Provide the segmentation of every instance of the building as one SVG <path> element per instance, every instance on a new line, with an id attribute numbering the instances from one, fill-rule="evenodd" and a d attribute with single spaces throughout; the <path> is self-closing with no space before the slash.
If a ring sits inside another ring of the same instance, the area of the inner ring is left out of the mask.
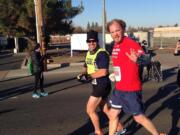
<path id="1" fill-rule="evenodd" d="M 178 40 L 180 39 L 180 27 L 163 27 L 159 28 L 154 28 L 153 37 L 153 47 L 158 48 L 174 48 L 177 41 Z"/>
<path id="2" fill-rule="evenodd" d="M 164 27 L 160 28 L 154 28 L 154 35 L 152 36 L 157 37 L 168 37 L 166 38 L 171 37 L 180 37 L 180 27 Z"/>

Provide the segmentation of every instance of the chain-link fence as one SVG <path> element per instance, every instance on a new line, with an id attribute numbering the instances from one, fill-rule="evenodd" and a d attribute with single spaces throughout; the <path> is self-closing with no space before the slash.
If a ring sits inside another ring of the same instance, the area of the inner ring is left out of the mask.
<path id="1" fill-rule="evenodd" d="M 170 48 L 175 48 L 176 43 L 180 38 L 180 37 L 151 37 L 152 39 L 150 40 L 154 43 L 151 43 L 153 48 L 158 48 L 162 49 L 165 48 L 163 49 Z"/>

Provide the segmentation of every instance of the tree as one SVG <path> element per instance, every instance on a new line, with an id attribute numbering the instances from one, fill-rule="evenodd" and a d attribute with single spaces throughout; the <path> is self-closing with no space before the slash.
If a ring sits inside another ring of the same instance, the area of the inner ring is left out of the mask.
<path id="1" fill-rule="evenodd" d="M 102 26 L 99 26 L 98 22 L 90 22 L 92 23 L 88 22 L 87 25 L 86 29 L 85 30 L 85 31 L 89 31 L 91 29 L 96 30 L 98 32 L 102 32 Z M 91 25 L 90 26 L 90 24 L 91 24 Z"/>
<path id="2" fill-rule="evenodd" d="M 0 10 L 1 8 L 0 17 L 0 31 L 5 35 L 11 36 L 26 37 L 31 40 L 35 40 L 36 36 L 35 17 L 34 4 L 34 0 L 0 0 Z M 83 8 L 82 3 L 80 6 L 76 7 L 72 7 L 71 2 L 71 0 L 44 0 L 43 3 L 43 11 L 45 28 L 46 34 L 63 34 L 70 33 L 73 31 L 72 18 L 74 17 L 83 11 Z"/>
<path id="3" fill-rule="evenodd" d="M 81 26 L 77 26 L 77 28 L 76 26 L 73 32 L 76 33 L 84 33 L 85 32 Z"/>
<path id="4" fill-rule="evenodd" d="M 137 32 L 137 29 L 135 27 L 129 26 L 127 30 L 128 34 L 129 33 Z"/>
<path id="5" fill-rule="evenodd" d="M 177 23 L 173 25 L 175 26 L 173 27 L 178 27 L 178 23 Z"/>
<path id="6" fill-rule="evenodd" d="M 92 27 L 90 28 L 94 30 L 95 26 L 94 22 L 92 22 L 91 26 Z"/>
<path id="7" fill-rule="evenodd" d="M 90 23 L 88 21 L 87 26 L 87 31 L 91 29 Z"/>
<path id="8" fill-rule="evenodd" d="M 33 21 L 34 23 L 35 21 L 33 15 L 34 14 L 32 10 L 27 10 L 31 8 L 30 4 L 31 5 L 34 6 L 29 2 L 26 3 L 26 5 L 24 0 L 10 0 L 8 1 L 4 0 L 0 0 L 0 6 L 1 10 L 0 15 L 0 30 L 3 34 L 11 36 L 25 35 L 23 34 L 27 33 L 25 34 L 30 35 L 34 34 L 32 30 L 35 29 L 35 25 L 31 25 Z M 29 7 L 30 8 L 26 9 L 28 5 Z"/>
<path id="9" fill-rule="evenodd" d="M 99 27 L 98 22 L 95 22 L 95 29 L 97 29 Z"/>

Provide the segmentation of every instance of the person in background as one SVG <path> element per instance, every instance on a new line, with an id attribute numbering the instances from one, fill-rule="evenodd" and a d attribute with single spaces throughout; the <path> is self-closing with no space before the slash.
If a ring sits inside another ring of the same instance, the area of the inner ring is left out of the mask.
<path id="1" fill-rule="evenodd" d="M 108 113 L 109 109 L 106 103 L 106 101 L 111 90 L 111 82 L 109 79 L 109 55 L 104 49 L 100 48 L 99 44 L 98 43 L 98 34 L 96 31 L 92 30 L 91 30 L 87 33 L 87 37 L 88 51 L 85 60 L 84 69 L 83 67 L 83 72 L 79 75 L 76 77 L 79 79 L 84 75 L 88 74 L 88 76 L 92 79 L 91 84 L 92 82 L 92 92 L 88 100 L 86 108 L 87 113 L 89 116 L 94 127 L 95 133 L 95 135 L 103 135 L 102 128 L 101 130 L 99 119 L 97 112 L 98 106 L 108 117 Z M 122 127 L 120 123 L 119 122 L 119 126 L 122 130 Z"/>
<path id="2" fill-rule="evenodd" d="M 43 61 L 45 57 L 45 55 L 43 56 L 41 56 L 40 49 L 40 44 L 38 43 L 37 42 L 34 46 L 34 47 L 30 55 L 31 55 L 31 58 L 33 67 L 34 83 L 34 87 L 32 95 L 33 98 L 38 98 L 48 96 L 48 93 L 44 91 L 44 78 L 43 73 L 44 69 L 44 65 Z M 38 92 L 38 91 L 38 86 L 40 90 L 40 92 Z"/>
<path id="3" fill-rule="evenodd" d="M 146 54 L 142 55 L 141 59 L 144 59 L 140 62 L 142 63 L 139 63 L 139 77 L 142 83 L 144 80 L 144 75 L 143 74 L 145 66 L 147 70 L 147 78 L 145 79 L 149 79 L 149 75 L 151 66 L 151 56 L 147 48 L 147 41 L 145 40 L 143 40 L 141 44 L 140 42 L 139 44 L 144 52 Z"/>
<path id="4" fill-rule="evenodd" d="M 123 110 L 123 112 L 131 114 L 136 122 L 140 124 L 144 127 L 153 135 L 166 135 L 162 133 L 159 133 L 154 125 L 150 119 L 145 116 L 143 107 L 142 96 L 142 86 L 141 82 L 139 78 L 139 72 L 138 67 L 139 57 L 144 54 L 144 52 L 139 44 L 131 39 L 125 36 L 124 35 L 126 24 L 123 20 L 118 19 L 114 19 L 107 24 L 107 28 L 111 35 L 115 43 L 113 48 L 112 55 L 112 60 L 114 72 L 115 83 L 115 87 L 109 101 L 111 108 L 109 111 L 109 116 L 110 120 L 109 125 L 109 135 L 114 135 L 116 131 L 119 119 L 118 115 L 120 114 L 121 110 Z"/>
<path id="5" fill-rule="evenodd" d="M 174 49 L 174 54 L 175 56 L 179 56 L 180 54 L 180 50 L 179 52 L 180 48 L 180 40 L 178 40 L 176 44 L 175 51 Z M 176 80 L 177 80 L 178 87 L 180 87 L 180 66 L 179 68 L 180 65 L 178 65 L 179 70 L 178 68 L 177 78 Z M 179 62 L 179 64 L 180 64 L 180 63 Z"/>

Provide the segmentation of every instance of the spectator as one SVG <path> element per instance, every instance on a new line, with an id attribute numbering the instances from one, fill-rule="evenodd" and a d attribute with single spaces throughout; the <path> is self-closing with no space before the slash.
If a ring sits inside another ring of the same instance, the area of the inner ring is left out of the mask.
<path id="1" fill-rule="evenodd" d="M 143 50 L 145 54 L 141 56 L 141 59 L 145 59 L 143 61 L 145 62 L 139 63 L 139 77 L 142 82 L 144 81 L 144 77 L 143 73 L 144 71 L 144 67 L 146 67 L 147 71 L 147 79 L 149 79 L 149 73 L 151 66 L 151 56 L 147 48 L 147 44 L 146 40 L 143 40 L 141 44 L 140 42 L 139 44 Z"/>
<path id="2" fill-rule="evenodd" d="M 45 97 L 43 96 L 48 96 L 48 93 L 44 91 L 43 84 L 44 86 L 44 75 L 43 77 L 44 65 L 43 61 L 45 57 L 46 56 L 41 56 L 40 49 L 40 45 L 37 43 L 34 47 L 33 51 L 31 53 L 31 58 L 33 66 L 33 70 L 34 80 L 35 81 L 34 84 L 34 88 L 32 96 L 34 98 L 38 98 L 42 96 Z M 38 90 L 38 85 L 40 89 L 40 92 L 36 91 Z"/>

